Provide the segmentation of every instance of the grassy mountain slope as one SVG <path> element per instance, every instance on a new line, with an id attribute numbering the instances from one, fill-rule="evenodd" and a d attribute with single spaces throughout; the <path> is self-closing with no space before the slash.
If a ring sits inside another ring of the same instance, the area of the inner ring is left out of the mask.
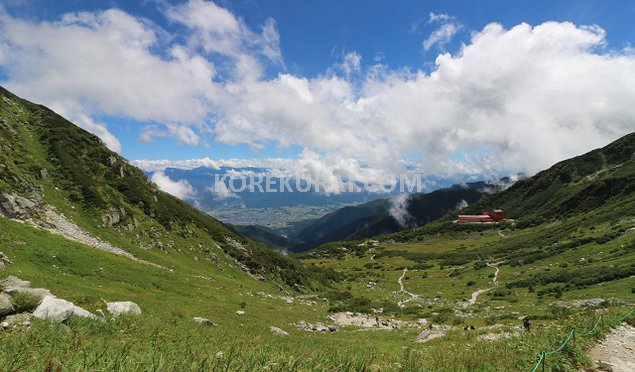
<path id="1" fill-rule="evenodd" d="M 619 202 L 622 198 L 630 196 L 635 190 L 633 179 L 633 161 L 635 157 L 635 134 L 630 134 L 602 148 L 577 157 L 560 162 L 552 167 L 530 178 L 519 181 L 504 192 L 493 195 L 471 206 L 466 210 L 475 212 L 494 207 L 504 208 L 509 217 L 524 220 L 534 218 L 538 222 L 575 215 L 575 214 L 589 211 L 615 201 Z"/>
<path id="2" fill-rule="evenodd" d="M 27 197 L 42 205 L 52 205 L 82 228 L 105 241 L 109 242 L 140 258 L 168 267 L 173 255 L 182 255 L 175 247 L 178 241 L 186 242 L 191 254 L 209 255 L 209 245 L 220 247 L 223 253 L 245 265 L 254 274 L 267 276 L 283 284 L 306 287 L 310 285 L 309 273 L 294 261 L 272 252 L 260 245 L 246 240 L 215 219 L 195 209 L 184 202 L 160 190 L 146 178 L 142 171 L 132 166 L 124 159 L 106 148 L 97 137 L 77 127 L 47 108 L 21 99 L 1 88 L 0 115 L 2 119 L 0 130 L 1 162 L 0 181 L 1 193 Z"/>

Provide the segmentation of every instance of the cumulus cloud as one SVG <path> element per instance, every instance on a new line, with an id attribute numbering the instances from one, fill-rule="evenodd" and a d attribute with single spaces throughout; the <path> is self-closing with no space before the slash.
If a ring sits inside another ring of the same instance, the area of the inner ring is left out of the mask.
<path id="1" fill-rule="evenodd" d="M 183 25 L 194 32 L 190 34 L 190 45 L 201 48 L 208 53 L 214 53 L 231 58 L 231 62 L 233 77 L 239 80 L 259 78 L 262 74 L 262 65 L 259 61 L 259 57 L 264 57 L 277 64 L 283 65 L 283 60 L 279 45 L 280 38 L 273 19 L 267 19 L 260 34 L 256 33 L 242 20 L 226 9 L 219 6 L 213 2 L 201 0 L 191 0 L 185 3 L 168 7 L 165 13 L 169 20 Z"/>
<path id="2" fill-rule="evenodd" d="M 232 144 L 245 143 L 255 146 L 271 141 L 283 144 L 298 144 L 318 153 L 338 154 L 338 159 L 353 159 L 393 174 L 405 169 L 404 154 L 414 152 L 422 156 L 416 165 L 426 174 L 493 174 L 501 170 L 535 172 L 563 159 L 603 145 L 635 129 L 635 114 L 629 102 L 634 99 L 635 57 L 616 52 L 600 53 L 606 42 L 604 31 L 597 27 L 578 27 L 570 23 L 549 22 L 533 27 L 524 23 L 507 30 L 497 24 L 491 24 L 473 35 L 470 41 L 456 55 L 440 54 L 436 60 L 436 68 L 429 74 L 419 71 L 384 71 L 366 79 L 358 90 L 348 79 L 335 76 L 324 76 L 312 79 L 283 74 L 272 80 L 235 85 L 235 94 L 225 97 L 223 118 L 214 128 L 217 140 Z"/>
<path id="3" fill-rule="evenodd" d="M 165 8 L 166 18 L 187 35 L 183 45 L 151 22 L 116 9 L 69 14 L 55 22 L 18 19 L 0 11 L 0 59 L 8 88 L 30 99 L 47 104 L 98 135 L 115 150 L 121 146 L 98 116 L 105 115 L 130 118 L 143 123 L 142 140 L 149 141 L 157 137 L 170 137 L 189 145 L 200 145 L 210 141 L 259 149 L 274 145 L 281 147 L 297 146 L 305 150 L 299 158 L 279 160 L 298 173 L 310 169 L 331 182 L 331 190 L 337 190 L 338 178 L 375 180 L 380 185 L 405 170 L 430 175 L 495 175 L 501 172 L 535 172 L 558 161 L 591 150 L 635 130 L 635 111 L 631 108 L 635 97 L 635 56 L 630 50 L 610 50 L 601 27 L 552 22 L 536 25 L 520 24 L 508 29 L 494 22 L 471 34 L 458 52 L 439 54 L 430 72 L 400 68 L 393 70 L 379 63 L 362 67 L 362 56 L 352 50 L 322 74 L 312 77 L 286 73 L 274 20 L 268 20 L 258 29 L 250 29 L 240 17 L 210 1 L 194 0 Z M 442 47 L 453 37 L 457 30 L 440 30 L 445 25 L 458 23 L 448 15 L 430 14 L 428 21 L 441 27 L 427 48 Z M 264 78 L 263 71 L 272 64 L 282 71 L 272 78 Z"/>
<path id="4" fill-rule="evenodd" d="M 196 193 L 195 189 L 185 180 L 174 181 L 166 175 L 161 171 L 157 171 L 151 176 L 151 181 L 157 185 L 161 190 L 171 194 L 181 199 L 188 199 L 194 197 Z"/>

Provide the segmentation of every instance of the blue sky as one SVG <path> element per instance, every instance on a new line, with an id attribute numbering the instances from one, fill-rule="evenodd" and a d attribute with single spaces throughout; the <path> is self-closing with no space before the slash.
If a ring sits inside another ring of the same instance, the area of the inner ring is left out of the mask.
<path id="1" fill-rule="evenodd" d="M 393 174 L 409 166 L 430 173 L 480 174 L 538 170 L 564 158 L 594 148 L 633 130 L 631 106 L 611 98 L 633 95 L 626 82 L 633 77 L 633 55 L 635 3 L 629 1 L 398 1 L 273 1 L 77 1 L 9 0 L 1 11 L 0 82 L 25 97 L 48 105 L 99 136 L 131 160 L 241 159 L 254 161 L 273 158 L 296 160 L 310 168 L 327 168 L 364 178 L 376 173 Z"/>

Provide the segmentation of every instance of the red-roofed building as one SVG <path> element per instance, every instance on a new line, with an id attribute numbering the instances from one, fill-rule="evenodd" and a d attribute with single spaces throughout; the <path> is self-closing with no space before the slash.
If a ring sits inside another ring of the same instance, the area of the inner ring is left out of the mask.
<path id="1" fill-rule="evenodd" d="M 494 222 L 502 222 L 506 220 L 505 215 L 503 211 L 499 209 L 495 209 L 497 210 L 492 210 L 484 212 L 480 215 L 459 215 L 458 223 L 473 223 Z"/>

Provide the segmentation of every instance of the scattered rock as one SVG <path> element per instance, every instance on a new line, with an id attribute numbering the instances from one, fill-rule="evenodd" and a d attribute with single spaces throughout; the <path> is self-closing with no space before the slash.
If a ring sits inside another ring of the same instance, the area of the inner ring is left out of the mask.
<path id="1" fill-rule="evenodd" d="M 14 313 L 15 309 L 12 303 L 11 298 L 12 297 L 5 293 L 0 293 L 0 317 L 1 317 Z"/>
<path id="2" fill-rule="evenodd" d="M 28 281 L 22 280 L 14 276 L 8 276 L 8 277 L 1 281 L 0 280 L 0 285 L 5 288 L 5 292 L 8 288 L 29 288 L 32 284 Z"/>
<path id="3" fill-rule="evenodd" d="M 12 315 L 7 316 L 4 320 L 0 325 L 4 329 L 12 328 L 27 327 L 31 325 L 32 315 L 29 313 L 22 313 L 18 314 Z"/>
<path id="4" fill-rule="evenodd" d="M 236 313 L 238 315 L 245 315 L 245 311 L 241 310 L 237 310 Z"/>
<path id="5" fill-rule="evenodd" d="M 329 333 L 336 332 L 337 328 L 336 327 L 331 325 L 327 326 L 320 322 L 313 324 L 303 321 L 299 321 L 296 325 L 298 328 L 306 331 L 315 332 L 322 332 Z"/>
<path id="6" fill-rule="evenodd" d="M 47 180 L 49 178 L 49 174 L 47 170 L 48 169 L 42 168 L 40 171 L 40 178 L 43 180 Z"/>
<path id="7" fill-rule="evenodd" d="M 55 322 L 62 322 L 68 319 L 73 314 L 75 305 L 68 301 L 51 296 L 45 296 L 40 304 L 33 313 L 33 316 L 37 318 L 49 320 Z"/>
<path id="8" fill-rule="evenodd" d="M 271 326 L 270 329 L 272 333 L 282 336 L 287 336 L 289 335 L 288 332 L 285 331 L 280 328 L 273 326 Z"/>
<path id="9" fill-rule="evenodd" d="M 2 271 L 6 269 L 6 264 L 2 261 L 0 259 L 0 271 Z"/>
<path id="10" fill-rule="evenodd" d="M 334 313 L 328 317 L 332 322 L 339 326 L 355 326 L 363 328 L 395 329 L 397 329 L 404 327 L 418 327 L 423 323 L 415 322 L 411 322 L 393 319 L 381 319 L 377 316 L 373 316 L 366 314 L 347 312 Z"/>
<path id="11" fill-rule="evenodd" d="M 115 317 L 124 314 L 129 314 L 140 315 L 142 312 L 140 308 L 136 303 L 129 301 L 121 301 L 119 302 L 106 302 L 107 310 Z"/>
<path id="12" fill-rule="evenodd" d="M 606 300 L 601 298 L 591 298 L 593 299 L 579 300 L 575 300 L 570 302 L 570 305 L 574 307 L 593 307 L 598 306 L 605 302 L 606 302 Z"/>
<path id="13" fill-rule="evenodd" d="M 75 305 L 71 302 L 48 295 L 43 298 L 43 300 L 33 313 L 33 316 L 37 318 L 45 319 L 56 322 L 63 322 L 72 316 L 76 316 L 86 318 L 97 320 L 99 318 L 85 309 Z"/>
<path id="14" fill-rule="evenodd" d="M 443 337 L 446 333 L 446 331 L 441 329 L 431 329 L 433 330 L 426 329 L 419 333 L 419 334 L 416 339 L 416 342 L 427 342 L 436 338 Z"/>
<path id="15" fill-rule="evenodd" d="M 215 324 L 208 319 L 207 318 L 197 317 L 192 317 L 193 321 L 200 325 L 211 326 L 215 326 Z"/>

